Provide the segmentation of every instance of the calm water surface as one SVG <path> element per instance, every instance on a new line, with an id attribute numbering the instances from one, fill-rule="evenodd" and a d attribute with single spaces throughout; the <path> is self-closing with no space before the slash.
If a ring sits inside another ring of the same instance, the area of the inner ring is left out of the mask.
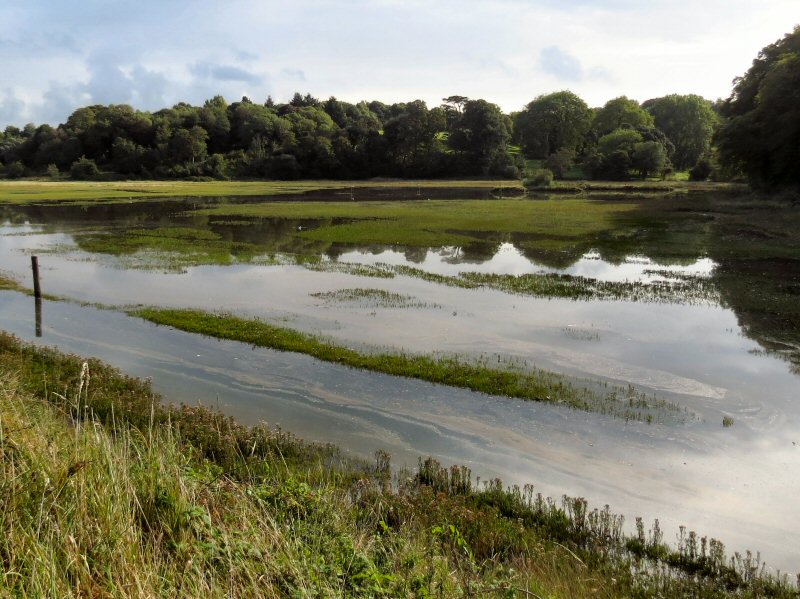
<path id="1" fill-rule="evenodd" d="M 800 570 L 800 512 L 796 500 L 800 487 L 796 474 L 800 465 L 800 380 L 786 362 L 764 354 L 759 344 L 744 335 L 735 313 L 719 304 L 692 305 L 530 298 L 489 290 L 463 290 L 407 277 L 377 279 L 332 272 L 314 272 L 295 265 L 197 266 L 178 273 L 126 269 L 116 258 L 85 253 L 74 247 L 72 228 L 91 224 L 73 213 L 43 227 L 31 213 L 0 226 L 0 270 L 28 284 L 31 252 L 39 253 L 44 291 L 82 301 L 110 304 L 149 304 L 222 310 L 274 320 L 354 346 L 496 355 L 555 370 L 582 379 L 632 385 L 684 406 L 688 416 L 658 424 L 627 423 L 617 419 L 346 369 L 307 358 L 184 334 L 111 311 L 45 301 L 43 336 L 39 342 L 102 358 L 132 374 L 153 378 L 155 388 L 172 401 L 217 405 L 247 424 L 265 420 L 308 438 L 334 442 L 362 456 L 382 447 L 393 453 L 395 465 L 415 465 L 417 455 L 434 455 L 445 463 L 466 463 L 482 478 L 500 476 L 505 482 L 533 483 L 546 494 L 584 495 L 597 506 L 605 503 L 628 516 L 658 517 L 674 530 L 679 523 L 720 538 L 732 549 L 759 548 L 772 566 Z M 340 262 L 411 264 L 438 274 L 560 272 L 613 281 L 658 279 L 664 267 L 639 254 L 611 264 L 592 251 L 562 270 L 536 264 L 507 242 L 484 260 L 465 257 L 457 247 L 408 252 L 395 248 L 348 249 L 338 254 Z M 412 296 L 423 308 L 397 308 L 370 301 L 325 302 L 310 294 L 356 287 L 378 288 Z M 1 292 L 0 327 L 33 341 L 33 300 L 19 293 Z M 672 272 L 708 276 L 715 264 L 703 257 L 692 263 L 668 267 Z M 720 426 L 724 415 L 734 417 L 734 427 Z"/>

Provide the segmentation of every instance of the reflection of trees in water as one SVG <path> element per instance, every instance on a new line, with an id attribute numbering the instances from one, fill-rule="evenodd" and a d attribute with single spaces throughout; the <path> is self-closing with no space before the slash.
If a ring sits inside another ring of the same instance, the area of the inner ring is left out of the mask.
<path id="1" fill-rule="evenodd" d="M 744 333 L 767 350 L 792 362 L 794 371 L 800 369 L 800 255 L 797 237 L 800 232 L 800 213 L 788 205 L 748 197 L 738 198 L 707 194 L 690 200 L 660 201 L 656 208 L 642 204 L 642 209 L 631 214 L 620 215 L 618 225 L 612 232 L 598 238 L 596 248 L 603 259 L 611 261 L 612 256 L 639 254 L 663 265 L 685 265 L 707 257 L 717 264 L 711 276 L 721 299 L 721 304 L 734 312 Z M 620 231 L 628 231 L 628 235 L 619 235 Z"/>
<path id="2" fill-rule="evenodd" d="M 738 201 L 710 196 L 693 199 L 693 203 L 661 201 L 654 208 L 643 204 L 641 210 L 619 214 L 613 228 L 588 237 L 579 239 L 557 236 L 537 236 L 511 235 L 510 241 L 523 256 L 535 263 L 552 268 L 566 269 L 594 250 L 607 263 L 618 265 L 635 255 L 648 257 L 657 266 L 688 266 L 703 258 L 711 258 L 717 265 L 711 276 L 723 304 L 734 312 L 744 333 L 768 351 L 789 360 L 800 373 L 800 254 L 796 238 L 800 230 L 800 215 L 789 206 L 782 207 L 783 214 L 776 213 L 775 206 L 761 205 L 751 200 Z M 487 261 L 495 254 L 500 244 L 485 244 L 481 248 Z M 476 262 L 481 253 L 472 255 Z"/>
<path id="3" fill-rule="evenodd" d="M 782 356 L 792 363 L 794 371 L 800 374 L 800 259 L 743 259 L 723 259 L 715 270 L 714 279 L 720 292 L 723 304 L 730 308 L 736 313 L 739 324 L 746 335 L 756 341 L 769 352 Z"/>
<path id="4" fill-rule="evenodd" d="M 281 253 L 319 256 L 328 253 L 332 244 L 329 242 L 312 240 L 296 233 L 324 226 L 339 224 L 336 219 L 303 219 L 259 218 L 241 219 L 237 217 L 218 219 L 207 221 L 208 217 L 200 216 L 196 218 L 205 218 L 208 228 L 233 244 L 247 245 L 262 254 Z M 197 221 L 194 226 L 202 226 Z"/>
<path id="5" fill-rule="evenodd" d="M 560 244 L 556 247 L 546 247 L 533 241 L 516 242 L 514 245 L 522 255 L 531 261 L 544 266 L 557 269 L 564 269 L 573 265 L 588 252 L 592 249 L 591 243 L 579 242 L 581 243 L 562 245 Z"/>
<path id="6" fill-rule="evenodd" d="M 411 246 L 409 247 L 405 247 L 403 251 L 404 256 L 408 262 L 418 264 L 423 262 L 427 256 L 428 248 L 426 247 L 415 247 Z"/>
<path id="7" fill-rule="evenodd" d="M 131 226 L 142 223 L 173 223 L 180 213 L 192 209 L 192 201 L 187 199 L 176 199 L 169 202 L 159 201 L 141 201 L 126 203 L 97 203 L 83 204 L 62 202 L 49 204 L 32 204 L 12 206 L 0 206 L 0 220 L 18 224 L 28 222 L 45 225 L 56 224 L 101 224 L 119 226 Z"/>
<path id="8" fill-rule="evenodd" d="M 494 242 L 478 242 L 466 245 L 459 248 L 458 263 L 465 263 L 480 264 L 493 258 L 500 248 L 502 244 L 499 240 Z"/>
<path id="9" fill-rule="evenodd" d="M 64 203 L 0 207 L 0 221 L 13 224 L 34 223 L 47 225 L 98 225 L 93 229 L 114 231 L 115 236 L 151 228 L 156 235 L 160 227 L 184 226 L 215 234 L 205 241 L 243 258 L 259 254 L 289 254 L 337 258 L 343 253 L 355 250 L 378 255 L 390 248 L 402 253 L 410 264 L 423 263 L 430 249 L 438 253 L 443 261 L 452 264 L 481 264 L 494 258 L 503 243 L 510 243 L 526 258 L 539 265 L 559 269 L 569 268 L 591 251 L 610 264 L 621 264 L 631 255 L 646 256 L 659 266 L 687 265 L 707 256 L 718 264 L 711 277 L 725 305 L 734 311 L 745 333 L 769 351 L 779 353 L 800 368 L 800 254 L 796 240 L 800 227 L 800 214 L 778 204 L 761 205 L 747 198 L 737 200 L 701 195 L 688 200 L 666 198 L 642 203 L 636 211 L 618 213 L 612 228 L 581 238 L 560 235 L 557 230 L 548 235 L 469 233 L 482 239 L 467 245 L 438 248 L 374 245 L 361 246 L 312 240 L 301 235 L 302 231 L 350 222 L 345 219 L 221 218 L 194 213 L 194 209 L 217 204 L 223 199 L 213 198 L 79 204 Z M 80 233 L 74 239 L 81 246 Z M 202 234 L 196 243 L 204 244 Z"/>

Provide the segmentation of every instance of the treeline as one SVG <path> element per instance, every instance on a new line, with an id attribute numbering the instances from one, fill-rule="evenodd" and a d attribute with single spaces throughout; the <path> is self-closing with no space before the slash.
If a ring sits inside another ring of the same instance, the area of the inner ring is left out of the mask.
<path id="1" fill-rule="evenodd" d="M 377 101 L 351 104 L 332 97 L 324 101 L 298 93 L 287 103 L 241 101 L 229 103 L 219 95 L 198 106 L 182 103 L 150 114 L 125 105 L 96 105 L 77 109 L 64 124 L 6 128 L 0 137 L 0 156 L 7 176 L 70 172 L 74 178 L 97 178 L 101 170 L 129 177 L 158 178 L 214 177 L 245 177 L 279 179 L 330 178 L 491 176 L 517 179 L 531 158 L 563 178 L 574 165 L 582 165 L 585 176 L 620 179 L 635 176 L 661 175 L 673 168 L 691 168 L 709 152 L 711 136 L 719 118 L 711 103 L 697 96 L 669 96 L 640 104 L 623 96 L 593 110 L 575 94 L 566 91 L 540 96 L 518 113 L 506 115 L 494 104 L 461 96 L 446 97 L 441 106 L 430 108 L 421 100 L 389 105 Z"/>
<path id="2" fill-rule="evenodd" d="M 761 51 L 752 68 L 736 82 L 731 98 L 713 103 L 697 95 L 669 95 L 639 103 L 624 96 L 610 100 L 601 108 L 591 108 L 573 92 L 562 91 L 537 97 L 519 112 L 508 115 L 488 101 L 452 95 L 431 109 L 421 100 L 389 105 L 376 101 L 353 104 L 332 97 L 324 101 L 297 92 L 289 103 L 256 103 L 245 97 L 231 104 L 219 95 L 198 106 L 183 103 L 151 113 L 137 110 L 127 105 L 95 105 L 77 109 L 62 125 L 7 127 L 0 135 L 0 174 L 10 177 L 68 173 L 79 180 L 113 176 L 148 178 L 255 178 L 288 179 L 400 177 L 409 178 L 472 177 L 518 178 L 538 167 L 542 183 L 553 176 L 620 180 L 634 177 L 665 176 L 674 170 L 690 170 L 691 179 L 731 179 L 746 175 L 751 181 L 775 186 L 800 183 L 800 36 L 798 29 Z"/>
<path id="3" fill-rule="evenodd" d="M 330 178 L 486 176 L 517 177 L 523 162 L 509 150 L 513 123 L 498 107 L 483 100 L 465 100 L 429 109 L 422 100 L 389 105 L 379 102 L 351 104 L 331 98 L 323 102 L 309 95 L 296 94 L 289 103 L 256 103 L 246 98 L 230 104 L 218 95 L 198 107 L 183 103 L 152 113 L 139 111 L 127 105 L 91 106 L 78 109 L 59 127 L 29 125 L 24 128 L 7 127 L 0 137 L 0 157 L 8 176 L 69 171 L 77 178 L 96 178 L 99 169 L 133 177 L 162 178 L 206 176 L 216 178 L 239 177 L 281 179 Z"/>

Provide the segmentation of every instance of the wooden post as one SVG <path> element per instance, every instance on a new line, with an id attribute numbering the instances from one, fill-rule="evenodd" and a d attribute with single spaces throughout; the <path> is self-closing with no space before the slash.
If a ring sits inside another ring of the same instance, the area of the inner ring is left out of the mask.
<path id="1" fill-rule="evenodd" d="M 36 337 L 42 337 L 42 299 L 38 296 L 35 300 L 35 333 Z"/>
<path id="2" fill-rule="evenodd" d="M 39 300 L 41 300 L 41 292 L 39 276 L 38 257 L 34 255 L 35 256 L 31 256 L 31 261 L 33 274 L 34 292 L 34 297 Z"/>

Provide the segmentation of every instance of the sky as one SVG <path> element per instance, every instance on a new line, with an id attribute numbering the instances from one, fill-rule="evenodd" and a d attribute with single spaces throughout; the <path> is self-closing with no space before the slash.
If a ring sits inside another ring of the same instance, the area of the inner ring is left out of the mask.
<path id="1" fill-rule="evenodd" d="M 800 24 L 800 0 L 135 0 L 0 0 L 0 126 L 64 122 L 74 109 L 91 104 L 126 103 L 143 110 L 157 110 L 182 101 L 197 105 L 220 93 L 231 103 L 246 95 L 254 101 L 288 101 L 295 91 L 348 101 L 380 100 L 388 103 L 421 99 L 436 107 L 445 96 L 462 95 L 494 102 L 507 112 L 516 111 L 541 94 L 570 89 L 594 107 L 622 94 L 640 101 L 673 93 L 696 93 L 712 100 L 730 95 L 732 78 L 743 75 L 760 50 Z"/>

